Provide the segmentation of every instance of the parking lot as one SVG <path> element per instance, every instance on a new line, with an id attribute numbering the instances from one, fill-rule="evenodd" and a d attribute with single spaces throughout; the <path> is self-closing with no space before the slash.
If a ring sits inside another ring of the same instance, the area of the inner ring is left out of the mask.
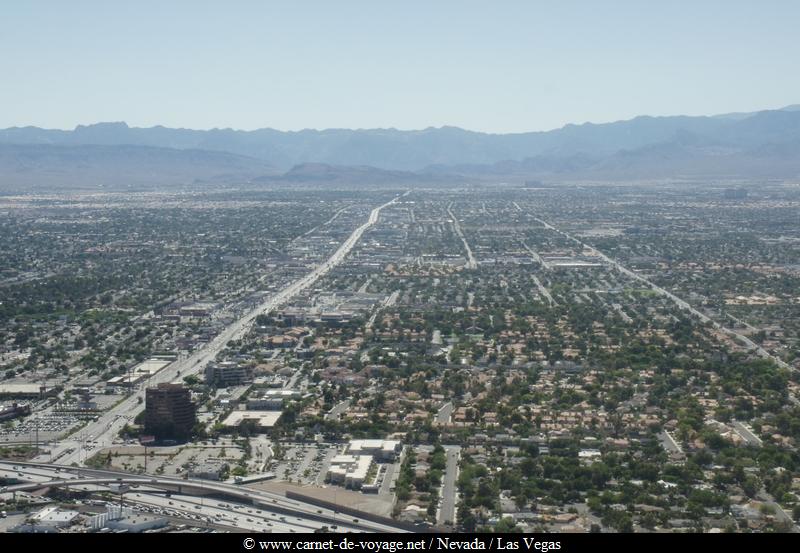
<path id="1" fill-rule="evenodd" d="M 286 443 L 275 449 L 276 455 L 267 465 L 269 471 L 273 472 L 278 479 L 305 484 L 322 484 L 331 458 L 338 452 L 339 446 L 328 444 L 306 444 Z"/>
<path id="2" fill-rule="evenodd" d="M 225 461 L 233 468 L 245 453 L 242 448 L 229 439 L 219 439 L 216 443 L 208 442 L 190 445 L 155 447 L 147 447 L 147 474 L 162 474 L 166 476 L 180 476 L 184 474 L 188 466 L 194 464 L 201 464 L 206 461 L 220 459 Z M 145 470 L 145 447 L 138 445 L 121 445 L 103 450 L 98 454 L 103 456 L 111 454 L 111 466 L 120 470 L 133 471 Z"/>
<path id="3" fill-rule="evenodd" d="M 66 432 L 82 424 L 81 420 L 72 414 L 60 413 L 55 413 L 51 411 L 45 411 L 36 416 L 30 416 L 23 420 L 0 426 L 0 441 L 11 442 L 18 442 L 27 440 L 32 442 L 37 439 L 37 427 L 38 429 L 38 441 L 41 442 L 56 439 Z"/>

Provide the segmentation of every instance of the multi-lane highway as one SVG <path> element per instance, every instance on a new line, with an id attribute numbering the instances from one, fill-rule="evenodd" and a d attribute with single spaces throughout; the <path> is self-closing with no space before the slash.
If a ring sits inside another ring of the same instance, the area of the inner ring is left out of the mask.
<path id="1" fill-rule="evenodd" d="M 477 262 L 463 232 L 458 219 L 453 213 L 451 209 L 452 203 L 447 207 L 447 213 L 452 220 L 455 231 L 461 240 L 466 251 L 467 257 L 467 269 L 477 269 Z"/>
<path id="2" fill-rule="evenodd" d="M 326 261 L 316 266 L 306 275 L 290 284 L 233 322 L 208 343 L 184 359 L 179 359 L 149 378 L 148 385 L 172 381 L 176 378 L 198 373 L 222 351 L 230 341 L 242 338 L 249 330 L 258 315 L 271 311 L 312 285 L 333 268 L 344 260 L 366 231 L 377 222 L 381 211 L 410 192 L 406 193 L 372 210 L 366 222 L 357 228 L 352 233 Z M 110 446 L 122 427 L 133 420 L 138 413 L 144 409 L 143 393 L 137 393 L 132 395 L 105 413 L 96 421 L 89 424 L 77 436 L 54 443 L 48 456 L 40 456 L 36 461 L 45 461 L 54 460 L 60 464 L 66 465 L 83 462 L 83 448 L 86 442 L 91 442 L 98 448 Z"/>
<path id="3" fill-rule="evenodd" d="M 377 532 L 403 532 L 401 528 L 387 524 L 354 518 L 332 510 L 295 499 L 289 499 L 280 494 L 218 482 L 143 475 L 133 475 L 122 472 L 43 464 L 0 461 L 0 477 L 18 480 L 22 483 L 4 486 L 3 492 L 31 491 L 45 487 L 68 487 L 89 491 L 107 491 L 121 485 L 129 487 L 124 494 L 124 503 L 146 505 L 167 511 L 171 515 L 253 531 L 309 532 L 327 526 L 330 530 L 334 526 L 346 531 Z M 165 496 L 165 491 L 170 491 L 170 497 Z M 203 497 L 211 493 L 215 497 Z"/>
<path id="4" fill-rule="evenodd" d="M 69 486 L 92 491 L 105 490 L 124 484 L 138 487 L 134 492 L 125 494 L 126 501 L 192 519 L 254 531 L 266 530 L 308 532 L 326 526 L 338 526 L 347 531 L 398 532 L 400 528 L 390 525 L 350 518 L 339 512 L 301 501 L 288 499 L 282 495 L 218 482 L 137 475 L 119 472 L 89 469 L 78 466 L 88 455 L 87 444 L 94 450 L 110 446 L 124 425 L 131 422 L 145 408 L 141 391 L 129 396 L 71 437 L 51 444 L 50 452 L 37 458 L 34 463 L 17 463 L 0 461 L 0 476 L 21 480 L 21 484 L 6 487 L 3 491 L 25 491 L 39 488 Z M 279 291 L 229 325 L 212 340 L 186 358 L 175 361 L 150 378 L 147 384 L 153 385 L 200 372 L 225 348 L 229 341 L 239 339 L 247 333 L 258 315 L 271 311 L 312 285 L 346 258 L 365 232 L 378 221 L 381 210 L 397 201 L 399 197 L 371 210 L 367 221 L 357 228 L 326 261 L 314 267 L 310 272 Z M 213 493 L 218 499 L 200 499 L 191 495 Z M 165 490 L 179 494 L 174 498 L 166 498 Z"/>

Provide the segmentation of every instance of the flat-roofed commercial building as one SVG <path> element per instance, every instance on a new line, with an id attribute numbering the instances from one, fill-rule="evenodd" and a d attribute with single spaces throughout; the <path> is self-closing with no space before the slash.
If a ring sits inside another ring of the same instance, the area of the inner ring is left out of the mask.
<path id="1" fill-rule="evenodd" d="M 258 431 L 264 431 L 273 427 L 278 421 L 283 411 L 247 411 L 235 410 L 222 422 L 223 426 L 227 428 L 233 428 L 240 427 L 243 423 L 252 422 Z"/>
<path id="2" fill-rule="evenodd" d="M 395 459 L 402 449 L 402 443 L 397 440 L 364 439 L 362 440 L 350 440 L 347 451 L 350 455 L 370 455 L 381 461 L 387 461 Z"/>
<path id="3" fill-rule="evenodd" d="M 40 525 L 54 527 L 65 527 L 71 525 L 79 517 L 80 513 L 76 511 L 68 510 L 62 510 L 55 506 L 47 506 L 30 517 L 30 520 Z"/>
<path id="4" fill-rule="evenodd" d="M 222 480 L 223 476 L 229 472 L 230 466 L 226 461 L 219 459 L 211 459 L 198 463 L 191 466 L 189 470 L 189 477 L 217 481 Z"/>
<path id="5" fill-rule="evenodd" d="M 356 455 L 345 454 L 333 456 L 327 475 L 331 483 L 338 484 L 353 489 L 360 489 L 365 482 L 374 461 L 372 456 L 368 455 Z"/>
<path id="6" fill-rule="evenodd" d="M 59 386 L 49 387 L 40 384 L 12 383 L 0 385 L 0 397 L 19 398 L 29 398 L 33 399 L 53 396 L 57 395 L 61 388 Z"/>
<path id="7" fill-rule="evenodd" d="M 247 402 L 247 410 L 281 410 L 285 400 L 299 399 L 302 395 L 301 391 L 293 390 L 286 390 L 282 389 L 278 390 L 267 390 L 260 394 L 251 396 Z"/>
<path id="8" fill-rule="evenodd" d="M 234 362 L 225 362 L 221 363 L 208 365 L 205 370 L 205 380 L 207 384 L 219 387 L 237 386 L 252 381 L 252 369 Z"/>

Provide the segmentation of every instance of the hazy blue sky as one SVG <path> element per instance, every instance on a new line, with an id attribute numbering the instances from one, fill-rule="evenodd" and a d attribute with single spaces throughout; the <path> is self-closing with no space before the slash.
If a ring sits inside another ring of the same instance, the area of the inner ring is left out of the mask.
<path id="1" fill-rule="evenodd" d="M 0 3 L 0 127 L 31 125 L 62 129 L 99 121 L 125 121 L 134 126 L 212 127 L 297 129 L 341 127 L 358 128 L 391 127 L 409 129 L 448 125 L 493 132 L 553 129 L 569 122 L 605 122 L 639 115 L 702 114 L 775 108 L 800 101 L 800 2 L 790 1 L 533 1 L 303 1 L 127 1 L 24 1 Z"/>

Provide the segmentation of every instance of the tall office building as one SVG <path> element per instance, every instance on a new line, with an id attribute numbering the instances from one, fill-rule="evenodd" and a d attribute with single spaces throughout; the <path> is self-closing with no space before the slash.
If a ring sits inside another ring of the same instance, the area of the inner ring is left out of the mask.
<path id="1" fill-rule="evenodd" d="M 147 388 L 146 393 L 145 418 L 145 433 L 153 435 L 158 439 L 170 439 L 183 440 L 189 438 L 196 421 L 196 412 L 195 405 L 191 400 L 191 391 L 180 384 L 161 383 L 156 387 Z"/>

